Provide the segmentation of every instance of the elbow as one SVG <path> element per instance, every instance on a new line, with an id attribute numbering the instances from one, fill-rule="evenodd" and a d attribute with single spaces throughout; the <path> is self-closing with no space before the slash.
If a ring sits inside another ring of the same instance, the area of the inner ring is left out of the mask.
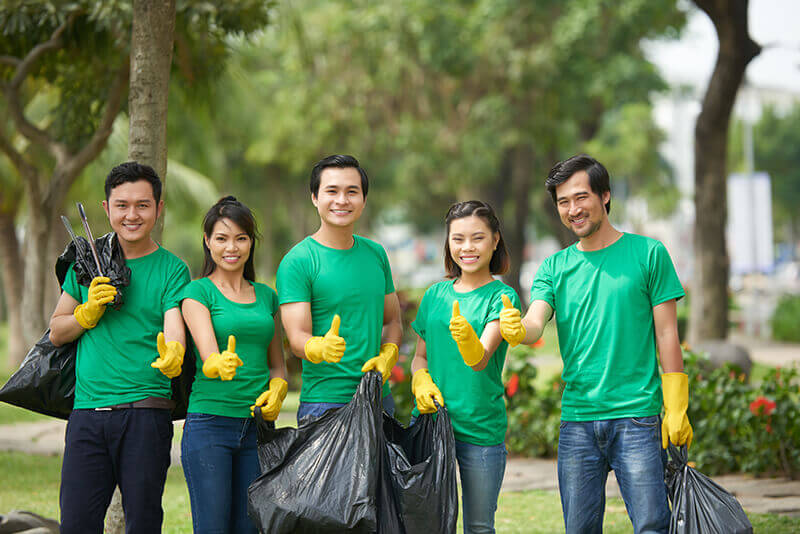
<path id="1" fill-rule="evenodd" d="M 59 347 L 61 346 L 65 343 L 63 339 L 55 332 L 54 332 L 52 324 L 50 326 L 49 340 L 55 347 Z"/>

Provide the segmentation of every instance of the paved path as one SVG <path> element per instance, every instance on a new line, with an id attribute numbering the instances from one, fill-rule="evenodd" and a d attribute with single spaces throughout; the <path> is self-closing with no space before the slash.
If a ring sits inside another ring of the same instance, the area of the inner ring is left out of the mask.
<path id="1" fill-rule="evenodd" d="M 717 482 L 735 495 L 748 512 L 761 513 L 775 513 L 800 517 L 800 480 L 792 481 L 785 479 L 758 479 L 743 475 L 728 475 L 714 478 Z M 65 422 L 60 420 L 51 420 L 42 422 L 0 425 L 0 451 L 16 451 L 30 454 L 59 455 L 63 453 Z M 502 489 L 506 491 L 541 490 L 558 491 L 556 465 L 554 460 L 541 459 L 509 458 Z M 619 496 L 619 490 L 613 472 L 608 476 L 607 496 Z M 180 440 L 174 439 L 172 449 L 172 466 L 180 466 Z M 176 424 L 176 434 L 181 429 L 182 421 Z"/>

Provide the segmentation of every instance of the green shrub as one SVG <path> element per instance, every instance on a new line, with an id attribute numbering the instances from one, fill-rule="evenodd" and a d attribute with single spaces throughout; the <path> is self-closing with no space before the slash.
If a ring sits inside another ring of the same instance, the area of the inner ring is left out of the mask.
<path id="1" fill-rule="evenodd" d="M 790 342 L 800 342 L 800 296 L 784 295 L 779 301 L 771 319 L 772 336 L 774 340 Z"/>

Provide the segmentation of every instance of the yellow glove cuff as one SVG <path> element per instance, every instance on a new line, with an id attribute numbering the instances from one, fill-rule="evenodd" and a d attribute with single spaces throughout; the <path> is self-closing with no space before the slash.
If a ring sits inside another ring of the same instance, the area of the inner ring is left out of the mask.
<path id="1" fill-rule="evenodd" d="M 386 361 L 386 366 L 389 371 L 394 367 L 398 360 L 399 356 L 399 349 L 397 345 L 393 343 L 385 343 L 381 345 L 379 353 Z"/>
<path id="2" fill-rule="evenodd" d="M 205 376 L 209 378 L 218 378 L 220 375 L 219 367 L 222 362 L 222 358 L 221 354 L 217 353 L 212 353 L 203 363 L 202 371 Z"/>
<path id="3" fill-rule="evenodd" d="M 474 337 L 465 341 L 457 342 L 458 348 L 464 362 L 470 367 L 475 365 L 481 361 L 485 353 L 485 349 L 476 334 Z"/>
<path id="4" fill-rule="evenodd" d="M 275 390 L 281 402 L 285 399 L 288 391 L 288 384 L 286 380 L 279 377 L 275 377 L 270 380 L 269 385 L 269 390 Z"/>
<path id="5" fill-rule="evenodd" d="M 86 310 L 86 303 L 77 306 L 73 311 L 73 315 L 81 327 L 87 330 L 94 328 L 97 324 L 99 320 L 99 317 L 93 321 L 89 319 L 89 315 Z"/>
<path id="6" fill-rule="evenodd" d="M 320 336 L 315 336 L 308 339 L 304 346 L 304 353 L 307 359 L 311 362 L 317 364 L 323 361 L 323 357 L 322 353 L 324 346 L 324 338 Z"/>
<path id="7" fill-rule="evenodd" d="M 664 401 L 664 405 L 671 410 L 680 411 L 686 411 L 688 408 L 688 375 L 682 372 L 674 372 L 672 373 L 665 373 L 661 375 L 662 381 L 662 388 Z"/>

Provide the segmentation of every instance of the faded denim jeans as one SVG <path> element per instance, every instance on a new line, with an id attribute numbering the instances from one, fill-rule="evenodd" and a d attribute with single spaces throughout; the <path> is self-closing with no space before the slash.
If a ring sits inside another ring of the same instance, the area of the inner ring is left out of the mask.
<path id="1" fill-rule="evenodd" d="M 608 472 L 613 469 L 629 516 L 636 534 L 668 533 L 670 515 L 664 474 L 667 453 L 661 448 L 661 417 L 656 416 L 577 422 L 561 421 L 558 451 L 558 478 L 565 524 L 567 534 L 586 534 L 601 533 L 605 504 L 605 489 Z"/>

